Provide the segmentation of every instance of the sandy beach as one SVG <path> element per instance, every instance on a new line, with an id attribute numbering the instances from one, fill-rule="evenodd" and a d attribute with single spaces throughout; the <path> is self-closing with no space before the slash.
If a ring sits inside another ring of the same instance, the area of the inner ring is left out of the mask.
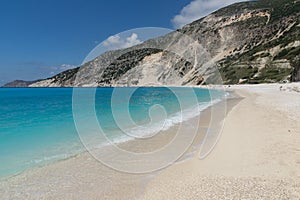
<path id="1" fill-rule="evenodd" d="M 183 164 L 174 166 L 168 169 L 161 174 L 148 185 L 145 195 L 142 199 L 300 199 L 300 125 L 299 121 L 300 109 L 300 95 L 297 91 L 300 85 L 296 84 L 282 85 L 275 84 L 273 85 L 241 86 L 232 86 L 230 90 L 234 91 L 239 95 L 244 98 L 227 116 L 221 138 L 214 150 L 208 157 L 203 160 L 199 160 L 196 156 L 192 159 Z"/>
<path id="2" fill-rule="evenodd" d="M 300 199 L 300 125 L 299 121 L 300 115 L 300 84 L 288 84 L 284 85 L 272 84 L 273 85 L 231 86 L 228 91 L 233 92 L 240 97 L 228 102 L 228 112 L 225 119 L 220 139 L 212 152 L 203 159 L 199 159 L 199 150 L 190 151 L 186 159 L 156 173 L 150 174 L 135 175 L 117 172 L 101 164 L 87 153 L 34 170 L 28 171 L 4 181 L 0 182 L 0 193 L 1 199 L 165 199 L 275 199 Z M 160 146 L 163 141 L 168 141 L 173 137 L 171 128 L 168 134 L 163 134 L 150 143 Z M 196 139 L 194 147 L 197 147 L 197 142 L 204 138 L 200 132 Z M 204 127 L 208 125 L 205 119 L 199 127 Z M 196 123 L 191 119 L 188 123 Z M 150 144 L 147 148 L 154 148 Z"/>

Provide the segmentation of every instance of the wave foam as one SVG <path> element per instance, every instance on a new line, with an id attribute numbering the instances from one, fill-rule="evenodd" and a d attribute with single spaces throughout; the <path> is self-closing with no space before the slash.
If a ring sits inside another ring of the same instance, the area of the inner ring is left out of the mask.
<path id="1" fill-rule="evenodd" d="M 123 130 L 127 135 L 118 136 L 111 141 L 111 143 L 106 143 L 106 145 L 111 144 L 116 144 L 130 141 L 136 139 L 136 138 L 131 136 L 138 136 L 138 138 L 147 138 L 152 136 L 162 131 L 166 131 L 173 127 L 174 126 L 194 118 L 198 116 L 206 109 L 218 103 L 227 98 L 229 94 L 225 93 L 222 97 L 213 100 L 209 102 L 202 102 L 197 105 L 183 110 L 171 115 L 166 119 L 165 118 L 164 123 L 160 122 L 149 125 L 146 125 L 132 128 L 125 130 Z M 163 128 L 162 126 L 163 123 Z"/>

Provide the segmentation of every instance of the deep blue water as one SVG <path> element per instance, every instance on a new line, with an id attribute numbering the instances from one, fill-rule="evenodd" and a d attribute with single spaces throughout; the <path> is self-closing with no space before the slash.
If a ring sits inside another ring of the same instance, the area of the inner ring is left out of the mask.
<path id="1" fill-rule="evenodd" d="M 55 161 L 68 158 L 73 155 L 80 153 L 84 150 L 75 127 L 72 109 L 72 97 L 73 89 L 69 88 L 0 88 L 0 178 L 18 173 L 28 168 L 43 165 Z M 147 126 L 151 120 L 149 116 L 149 109 L 155 105 L 161 105 L 165 110 L 168 119 L 167 128 L 184 119 L 198 114 L 195 110 L 195 106 L 201 106 L 205 108 L 212 99 L 208 90 L 203 89 L 171 88 L 139 88 L 129 97 L 126 91 L 128 88 L 119 88 L 119 92 L 113 103 L 113 108 L 119 121 L 123 121 L 123 125 L 127 130 L 139 135 L 148 134 L 152 127 Z M 95 108 L 99 123 L 108 136 L 116 140 L 122 136 L 119 128 L 112 113 L 112 95 L 114 88 L 97 88 L 95 98 Z M 129 110 L 130 115 L 136 126 L 126 122 L 129 118 L 125 113 Z M 225 93 L 214 91 L 214 99 L 223 97 Z M 195 92 L 197 101 L 196 105 L 190 92 L 192 90 Z M 178 111 L 184 110 L 185 115 L 178 118 Z M 176 91 L 180 96 L 180 102 L 172 91 Z M 86 102 L 85 95 L 79 101 Z M 128 107 L 124 101 L 129 98 L 129 104 Z M 87 91 L 93 89 L 86 88 L 81 91 Z M 160 116 L 154 116 L 155 119 L 160 119 Z"/>

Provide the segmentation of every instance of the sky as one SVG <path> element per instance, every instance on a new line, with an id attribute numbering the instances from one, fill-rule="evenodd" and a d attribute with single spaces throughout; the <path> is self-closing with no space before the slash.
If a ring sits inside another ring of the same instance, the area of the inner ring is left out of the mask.
<path id="1" fill-rule="evenodd" d="M 34 80 L 42 78 L 46 78 L 65 70 L 78 66 L 83 62 L 90 51 L 100 44 L 108 49 L 125 48 L 140 43 L 146 39 L 134 32 L 122 38 L 118 33 L 137 28 L 146 27 L 161 27 L 169 30 L 173 30 L 202 17 L 226 5 L 228 5 L 239 0 L 153 0 L 149 1 L 139 0 L 105 0 L 25 0 L 0 0 L 0 85 L 13 80 Z"/>

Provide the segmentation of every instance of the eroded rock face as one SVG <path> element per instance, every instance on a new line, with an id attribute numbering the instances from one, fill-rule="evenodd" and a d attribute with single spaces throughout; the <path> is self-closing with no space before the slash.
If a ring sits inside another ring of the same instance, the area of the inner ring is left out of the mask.
<path id="1" fill-rule="evenodd" d="M 299 26 L 300 12 L 300 5 L 299 1 L 285 0 L 281 1 L 273 0 L 275 1 L 262 0 L 257 2 L 251 2 L 239 3 L 222 9 L 204 18 L 184 27 L 181 31 L 194 36 L 211 54 L 213 58 L 217 63 L 225 83 L 232 84 L 237 83 L 241 80 L 245 83 L 277 82 L 289 80 L 294 81 L 299 70 L 293 64 L 299 58 L 300 50 L 300 31 Z M 292 72 L 296 69 L 296 72 Z"/>
<path id="2" fill-rule="evenodd" d="M 72 87 L 74 84 L 74 80 L 75 82 L 76 75 L 79 69 L 79 67 L 72 69 L 63 72 L 51 78 L 40 81 L 34 83 L 29 85 L 29 87 Z"/>
<path id="3" fill-rule="evenodd" d="M 107 52 L 78 68 L 66 71 L 51 78 L 29 85 L 34 87 L 87 86 L 127 86 L 164 85 L 192 85 L 220 83 L 234 84 L 239 83 L 258 83 L 288 81 L 300 81 L 300 75 L 299 59 L 300 53 L 300 0 L 261 0 L 256 2 L 246 2 L 234 4 L 209 15 L 165 36 L 147 41 L 142 44 L 126 49 Z"/>

